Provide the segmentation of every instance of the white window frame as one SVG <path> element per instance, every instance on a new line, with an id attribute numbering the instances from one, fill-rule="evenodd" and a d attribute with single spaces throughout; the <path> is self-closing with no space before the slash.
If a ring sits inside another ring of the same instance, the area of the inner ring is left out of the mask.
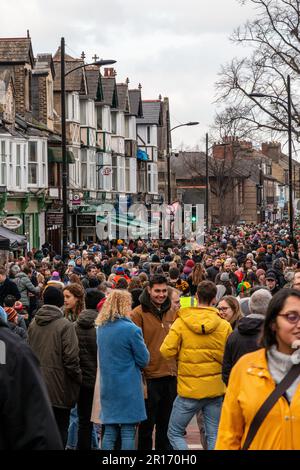
<path id="1" fill-rule="evenodd" d="M 0 185 L 8 187 L 7 186 L 8 181 L 7 174 L 8 161 L 6 147 L 7 149 L 7 141 L 5 140 L 0 140 L 0 162 L 1 166 L 0 177 Z"/>

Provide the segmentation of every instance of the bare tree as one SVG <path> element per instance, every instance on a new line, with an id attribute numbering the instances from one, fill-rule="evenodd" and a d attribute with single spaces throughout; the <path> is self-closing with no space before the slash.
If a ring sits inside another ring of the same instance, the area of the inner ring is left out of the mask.
<path id="1" fill-rule="evenodd" d="M 261 130 L 266 130 L 278 137 L 287 131 L 287 75 L 291 75 L 292 87 L 292 129 L 295 137 L 300 141 L 300 107 L 297 91 L 300 81 L 300 0 L 238 0 L 241 4 L 251 3 L 256 7 L 257 15 L 253 21 L 249 21 L 233 33 L 231 40 L 237 44 L 251 45 L 253 52 L 249 58 L 235 59 L 222 67 L 216 85 L 218 97 L 217 101 L 225 104 L 228 121 L 244 123 L 244 132 L 251 133 Z M 273 98 L 255 98 L 248 95 L 257 92 L 275 97 Z"/>

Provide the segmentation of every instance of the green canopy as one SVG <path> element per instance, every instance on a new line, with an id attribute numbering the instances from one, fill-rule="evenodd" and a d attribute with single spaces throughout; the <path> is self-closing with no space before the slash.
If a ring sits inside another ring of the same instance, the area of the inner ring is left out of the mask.
<path id="1" fill-rule="evenodd" d="M 61 147 L 48 147 L 48 162 L 51 163 L 63 163 L 62 158 L 62 151 Z M 73 163 L 75 162 L 75 158 L 73 152 L 68 150 L 67 151 L 67 163 Z"/>

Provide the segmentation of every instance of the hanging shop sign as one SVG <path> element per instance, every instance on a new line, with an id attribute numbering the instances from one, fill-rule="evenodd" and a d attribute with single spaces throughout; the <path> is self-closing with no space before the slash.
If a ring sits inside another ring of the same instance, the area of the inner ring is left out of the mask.
<path id="1" fill-rule="evenodd" d="M 16 216 L 6 216 L 2 221 L 2 223 L 3 227 L 4 227 L 11 230 L 15 230 L 22 226 L 23 224 L 23 222 L 21 218 Z"/>

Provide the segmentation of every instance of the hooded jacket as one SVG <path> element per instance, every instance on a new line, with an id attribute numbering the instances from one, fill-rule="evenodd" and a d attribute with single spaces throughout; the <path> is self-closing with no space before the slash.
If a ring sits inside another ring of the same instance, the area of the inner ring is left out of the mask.
<path id="1" fill-rule="evenodd" d="M 141 304 L 134 309 L 131 316 L 134 323 L 142 329 L 142 331 L 145 343 L 150 353 L 150 361 L 148 365 L 144 370 L 145 378 L 150 379 L 171 376 L 176 376 L 177 368 L 175 359 L 167 360 L 160 354 L 160 347 L 169 331 L 169 330 L 175 319 L 175 315 L 171 310 L 171 303 L 169 298 L 162 304 L 159 310 L 151 301 L 147 288 L 145 288 L 139 299 Z"/>
<path id="2" fill-rule="evenodd" d="M 82 377 L 79 362 L 79 352 L 78 341 L 75 330 L 74 324 L 63 317 L 63 313 L 58 307 L 50 305 L 45 305 L 39 309 L 28 329 L 29 343 L 32 349 L 40 361 L 42 373 L 47 387 L 52 406 L 63 408 L 72 408 L 76 404 Z"/>
<path id="3" fill-rule="evenodd" d="M 226 341 L 232 330 L 229 322 L 220 318 L 218 311 L 215 307 L 189 307 L 181 309 L 178 313 L 179 318 L 175 321 L 163 343 L 160 349 L 161 354 L 167 359 L 175 357 L 178 361 L 178 382 L 177 391 L 179 396 L 186 398 L 198 399 L 218 397 L 225 394 L 225 386 L 222 380 L 222 365 L 223 357 Z"/>
<path id="4" fill-rule="evenodd" d="M 87 309 L 80 313 L 76 322 L 75 327 L 79 343 L 79 349 L 80 367 L 82 371 L 82 386 L 92 388 L 94 388 L 96 378 L 97 364 L 97 349 L 96 338 L 95 319 L 97 318 L 98 314 L 97 310 Z"/>
<path id="5" fill-rule="evenodd" d="M 251 314 L 240 319 L 237 327 L 229 337 L 226 344 L 223 362 L 222 373 L 222 377 L 225 384 L 228 384 L 229 377 L 231 370 L 240 357 L 247 353 L 252 352 L 260 348 L 258 344 L 259 339 L 262 329 L 265 317 L 259 314 Z"/>
<path id="6" fill-rule="evenodd" d="M 14 280 L 15 284 L 16 284 L 21 296 L 20 300 L 24 307 L 29 307 L 30 303 L 30 301 L 28 295 L 29 292 L 34 294 L 38 294 L 40 291 L 40 287 L 35 287 L 31 281 L 26 273 L 22 272 L 21 272 L 16 275 L 16 276 Z"/>

